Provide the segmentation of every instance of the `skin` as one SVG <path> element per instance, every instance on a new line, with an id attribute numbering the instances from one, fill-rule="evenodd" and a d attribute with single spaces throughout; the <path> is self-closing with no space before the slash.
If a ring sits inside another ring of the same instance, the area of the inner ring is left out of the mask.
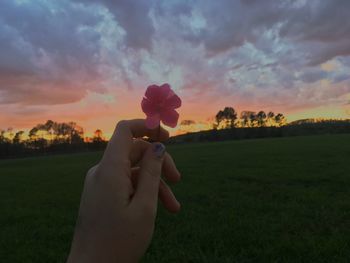
<path id="1" fill-rule="evenodd" d="M 103 262 L 138 262 L 147 250 L 152 238 L 157 210 L 158 197 L 168 211 L 175 213 L 180 210 L 180 205 L 169 187 L 161 177 L 162 173 L 167 181 L 176 182 L 180 180 L 180 175 L 171 156 L 164 151 L 158 150 L 164 147 L 158 143 L 152 144 L 141 139 L 134 139 L 147 136 L 156 141 L 164 141 L 169 137 L 169 133 L 163 128 L 152 130 L 146 128 L 145 121 L 140 119 L 119 122 L 99 164 L 91 168 L 86 176 L 80 206 L 79 213 L 70 253 L 67 263 Z"/>

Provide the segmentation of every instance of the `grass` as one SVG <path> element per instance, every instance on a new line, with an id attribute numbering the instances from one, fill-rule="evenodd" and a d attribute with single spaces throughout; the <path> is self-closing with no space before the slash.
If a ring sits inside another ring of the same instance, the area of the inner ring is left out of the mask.
<path id="1" fill-rule="evenodd" d="M 182 203 L 182 211 L 177 215 L 169 214 L 160 208 L 153 242 L 142 262 L 350 262 L 350 134 L 340 135 L 251 140 L 169 146 L 168 149 L 173 155 L 183 176 L 183 181 L 173 189 Z M 98 161 L 102 153 L 78 154 L 0 161 L 0 262 L 64 262 L 67 257 L 80 198 L 84 176 L 88 168 Z"/>

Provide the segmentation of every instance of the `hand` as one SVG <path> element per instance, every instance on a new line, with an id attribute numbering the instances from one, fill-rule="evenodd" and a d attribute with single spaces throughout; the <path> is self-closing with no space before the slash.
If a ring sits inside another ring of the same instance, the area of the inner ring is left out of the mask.
<path id="1" fill-rule="evenodd" d="M 180 175 L 170 155 L 166 153 L 164 145 L 160 143 L 150 143 L 138 138 L 146 136 L 159 141 L 166 140 L 169 136 L 168 132 L 162 128 L 154 130 L 147 130 L 144 120 L 132 120 L 119 122 L 99 164 L 89 170 L 85 180 L 78 218 L 68 262 L 100 262 L 136 262 L 142 257 L 150 243 L 153 233 L 157 209 L 158 196 L 167 210 L 174 212 L 179 211 L 180 205 L 167 184 L 161 178 L 162 171 L 167 181 L 176 182 L 180 180 Z"/>

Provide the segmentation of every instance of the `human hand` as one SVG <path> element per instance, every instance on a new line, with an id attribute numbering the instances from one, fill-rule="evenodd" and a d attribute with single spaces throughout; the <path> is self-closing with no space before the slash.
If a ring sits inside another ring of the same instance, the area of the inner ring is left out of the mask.
<path id="1" fill-rule="evenodd" d="M 119 122 L 99 164 L 90 169 L 86 177 L 80 207 L 78 218 L 68 262 L 136 262 L 142 257 L 150 243 L 153 233 L 157 209 L 158 195 L 166 209 L 173 213 L 179 211 L 180 205 L 169 187 L 161 178 L 162 173 L 169 182 L 176 182 L 180 180 L 180 175 L 170 155 L 165 152 L 165 147 L 160 143 L 150 143 L 138 138 L 147 136 L 157 141 L 166 140 L 169 136 L 168 132 L 162 128 L 154 130 L 148 130 L 145 126 L 145 120 L 132 120 Z"/>

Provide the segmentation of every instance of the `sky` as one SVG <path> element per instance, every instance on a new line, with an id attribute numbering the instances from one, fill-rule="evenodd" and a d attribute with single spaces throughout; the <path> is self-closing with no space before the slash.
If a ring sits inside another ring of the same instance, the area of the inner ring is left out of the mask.
<path id="1" fill-rule="evenodd" d="M 189 119 L 204 123 L 212 118 L 223 107 L 232 106 L 239 112 L 245 110 L 283 112 L 289 121 L 307 117 L 350 118 L 350 1 L 346 0 L 240 0 L 169 0 L 165 1 L 119 0 L 0 0 L 0 128 L 28 129 L 49 119 L 57 121 L 74 121 L 84 127 L 88 134 L 97 128 L 101 129 L 109 136 L 120 119 L 144 118 L 140 104 L 147 85 L 169 83 L 182 99 L 183 105 L 179 110 L 181 120 Z"/>

